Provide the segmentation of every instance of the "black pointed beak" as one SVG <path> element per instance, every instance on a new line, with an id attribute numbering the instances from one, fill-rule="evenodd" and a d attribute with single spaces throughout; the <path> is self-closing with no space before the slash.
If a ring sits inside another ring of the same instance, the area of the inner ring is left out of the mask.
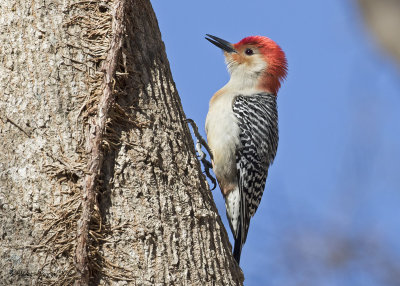
<path id="1" fill-rule="evenodd" d="M 207 38 L 206 36 L 205 39 L 225 51 L 229 53 L 233 53 L 232 52 L 236 53 L 236 50 L 234 49 L 232 44 L 220 38 L 207 34 L 206 33 Z"/>

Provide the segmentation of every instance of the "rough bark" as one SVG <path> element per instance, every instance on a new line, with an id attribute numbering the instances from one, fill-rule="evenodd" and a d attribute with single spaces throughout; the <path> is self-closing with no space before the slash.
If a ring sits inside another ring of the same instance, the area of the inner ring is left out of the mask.
<path id="1" fill-rule="evenodd" d="M 237 285 L 243 283 L 243 275 L 232 257 L 230 244 L 195 155 L 192 141 L 178 95 L 175 89 L 155 15 L 149 2 L 128 0 L 100 1 L 45 0 L 39 1 L 3 0 L 0 5 L 0 151 L 0 284 L 9 285 L 98 285 Z"/>
<path id="2" fill-rule="evenodd" d="M 89 276 L 88 243 L 90 224 L 93 208 L 96 202 L 96 190 L 98 177 L 100 173 L 103 162 L 102 143 L 105 137 L 106 125 L 110 109 L 114 101 L 114 95 L 113 78 L 116 73 L 121 51 L 124 32 L 124 13 L 126 10 L 126 5 L 125 0 L 115 2 L 114 6 L 110 47 L 103 63 L 102 71 L 104 72 L 102 88 L 102 93 L 99 98 L 97 117 L 89 123 L 91 132 L 87 133 L 86 144 L 86 151 L 88 155 L 87 172 L 84 179 L 83 188 L 82 213 L 78 222 L 76 256 L 76 267 L 79 275 L 79 279 L 76 284 L 86 285 L 89 281 Z"/>

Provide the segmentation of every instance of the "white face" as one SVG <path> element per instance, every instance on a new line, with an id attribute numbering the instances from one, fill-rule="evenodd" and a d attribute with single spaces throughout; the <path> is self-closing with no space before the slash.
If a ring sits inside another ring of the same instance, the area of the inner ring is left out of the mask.
<path id="1" fill-rule="evenodd" d="M 231 81 L 230 79 L 229 85 L 241 89 L 251 89 L 256 88 L 259 82 L 259 78 L 264 72 L 267 68 L 267 63 L 259 52 L 255 47 L 247 46 L 249 47 L 243 47 L 243 49 L 238 50 L 238 53 L 229 53 L 225 52 L 225 61 L 227 65 L 227 68 L 231 76 Z"/>

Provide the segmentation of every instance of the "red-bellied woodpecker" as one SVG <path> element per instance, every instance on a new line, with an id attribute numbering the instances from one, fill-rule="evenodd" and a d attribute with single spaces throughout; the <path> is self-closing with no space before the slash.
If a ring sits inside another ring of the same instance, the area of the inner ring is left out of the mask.
<path id="1" fill-rule="evenodd" d="M 227 215 L 235 241 L 233 256 L 239 264 L 242 247 L 246 240 L 249 227 L 250 219 L 255 213 L 261 200 L 267 177 L 269 167 L 272 163 L 276 154 L 278 142 L 278 122 L 276 97 L 282 81 L 287 75 L 287 62 L 284 52 L 276 43 L 267 37 L 257 36 L 246 37 L 236 44 L 232 44 L 217 37 L 208 35 L 206 39 L 223 50 L 230 77 L 230 81 L 211 98 L 206 123 L 206 131 L 208 143 L 213 157 L 213 169 L 225 200 Z"/>

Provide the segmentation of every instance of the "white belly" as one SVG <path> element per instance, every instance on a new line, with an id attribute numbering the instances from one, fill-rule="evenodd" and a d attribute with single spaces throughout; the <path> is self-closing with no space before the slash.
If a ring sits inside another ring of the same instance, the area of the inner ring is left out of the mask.
<path id="1" fill-rule="evenodd" d="M 224 94 L 217 98 L 210 107 L 206 120 L 206 129 L 208 144 L 213 154 L 214 172 L 219 179 L 236 180 L 236 158 L 235 158 L 237 146 L 239 145 L 239 129 L 236 118 L 232 110 L 232 103 L 235 95 Z"/>

